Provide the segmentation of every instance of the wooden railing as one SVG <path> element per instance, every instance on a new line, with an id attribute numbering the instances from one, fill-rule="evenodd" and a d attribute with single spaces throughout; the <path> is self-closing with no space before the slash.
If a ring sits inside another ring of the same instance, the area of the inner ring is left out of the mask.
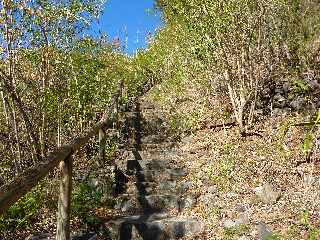
<path id="1" fill-rule="evenodd" d="M 0 188 L 0 215 L 27 193 L 42 179 L 50 172 L 54 170 L 59 165 L 61 174 L 60 187 L 60 191 L 58 205 L 57 230 L 56 240 L 65 240 L 70 239 L 70 209 L 72 185 L 72 170 L 73 154 L 87 143 L 94 136 L 99 135 L 100 145 L 105 139 L 105 130 L 112 127 L 118 116 L 118 104 L 122 89 L 122 83 L 119 83 L 117 90 L 112 99 L 112 101 L 108 108 L 104 113 L 100 121 L 80 136 L 75 138 L 68 144 L 63 145 L 55 150 L 49 153 L 47 158 L 42 162 L 24 172 L 11 182 L 5 185 Z M 99 154 L 104 154 L 102 149 Z"/>

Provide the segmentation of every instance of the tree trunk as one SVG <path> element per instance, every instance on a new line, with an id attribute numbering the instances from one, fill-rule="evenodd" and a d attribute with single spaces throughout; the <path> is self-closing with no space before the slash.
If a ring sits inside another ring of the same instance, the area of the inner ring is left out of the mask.
<path id="1" fill-rule="evenodd" d="M 17 159 L 13 159 L 14 163 L 16 167 L 16 171 L 17 171 L 16 175 L 19 175 L 21 171 L 21 158 L 20 143 L 19 143 L 20 141 L 18 133 L 18 125 L 17 121 L 16 116 L 15 106 L 13 104 L 12 109 L 12 120 L 14 131 L 15 138 L 16 144 L 16 155 Z"/>
<path id="2" fill-rule="evenodd" d="M 104 130 L 102 129 L 100 129 L 99 132 L 99 164 L 103 164 L 105 160 L 105 155 L 106 139 L 106 135 Z"/>
<path id="3" fill-rule="evenodd" d="M 15 175 L 19 174 L 18 173 L 18 167 L 16 163 L 15 157 L 15 152 L 13 146 L 13 145 L 15 141 L 13 139 L 12 141 L 11 133 L 10 129 L 11 129 L 9 117 L 9 113 L 6 104 L 6 100 L 3 91 L 0 91 L 1 99 L 2 97 L 3 112 L 6 122 L 6 123 L 8 130 L 8 138 L 11 152 L 11 156 L 13 160 L 15 168 Z"/>

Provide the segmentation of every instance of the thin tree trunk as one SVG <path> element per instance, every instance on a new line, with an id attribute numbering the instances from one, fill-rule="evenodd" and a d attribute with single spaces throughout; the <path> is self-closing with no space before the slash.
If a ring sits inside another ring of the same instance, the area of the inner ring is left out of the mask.
<path id="1" fill-rule="evenodd" d="M 5 9 L 6 15 L 4 26 L 5 31 L 6 35 L 7 46 L 6 47 L 6 51 L 8 55 L 8 64 L 9 62 L 8 70 L 10 78 L 10 83 L 14 88 L 15 84 L 14 74 L 15 72 L 15 57 L 13 43 L 13 38 L 12 34 L 13 30 L 12 28 L 13 18 L 13 12 L 12 8 L 8 3 L 4 2 L 2 2 L 3 8 Z M 16 159 L 14 156 L 13 160 L 16 170 L 16 174 L 19 174 L 19 165 L 21 161 L 21 155 L 19 143 L 18 128 L 16 113 L 14 104 L 13 103 L 12 110 L 12 123 L 14 132 L 14 136 L 16 143 L 16 150 L 14 155 L 12 156 L 16 155 Z M 8 118 L 9 120 L 9 115 L 7 115 L 7 122 L 9 123 Z M 11 146 L 12 151 L 14 151 L 13 148 L 12 143 Z"/>
<path id="2" fill-rule="evenodd" d="M 39 137 L 40 137 L 39 139 L 41 151 L 41 155 L 43 159 L 45 156 L 46 150 L 45 143 L 46 139 L 45 135 L 46 127 L 46 117 L 44 111 L 42 114 L 42 118 L 40 132 Z"/>
<path id="3" fill-rule="evenodd" d="M 14 141 L 12 140 L 10 131 L 9 130 L 8 137 L 8 138 L 10 146 L 11 154 L 13 161 L 13 163 L 15 167 L 15 175 L 17 175 L 19 171 L 19 169 L 16 161 L 15 160 L 15 156 L 14 158 L 15 152 L 13 146 L 14 145 Z M 4 95 L 2 90 L 0 93 L 2 101 L 3 109 L 3 113 L 6 120 L 6 124 L 10 130 L 10 123 L 8 110 L 7 108 L 5 96 Z"/>
<path id="4" fill-rule="evenodd" d="M 46 31 L 44 27 L 43 26 L 42 30 L 45 41 L 45 47 L 44 51 L 45 51 L 42 55 L 42 89 L 41 89 L 43 94 L 46 90 L 49 84 L 49 51 L 48 53 L 49 44 L 48 39 L 46 35 Z M 45 111 L 43 111 L 42 114 L 42 118 L 40 134 L 40 136 L 41 154 L 43 159 L 46 156 L 47 148 L 46 142 L 47 138 L 47 128 L 48 130 L 47 123 L 47 115 Z M 42 99 L 43 102 L 46 99 Z"/>
<path id="5" fill-rule="evenodd" d="M 18 108 L 22 115 L 28 134 L 30 138 L 31 144 L 32 144 L 35 151 L 36 156 L 39 162 L 42 158 L 41 155 L 41 150 L 39 140 L 31 122 L 31 120 L 25 108 L 25 106 L 21 99 L 16 92 L 14 87 L 11 82 L 11 77 L 6 75 L 5 72 L 3 72 L 0 68 L 0 73 L 4 83 L 5 88 L 7 89 L 11 96 L 12 100 L 16 103 Z"/>
<path id="6" fill-rule="evenodd" d="M 16 143 L 16 154 L 17 160 L 15 159 L 13 159 L 14 163 L 16 166 L 17 170 L 17 174 L 19 174 L 21 171 L 21 154 L 19 142 L 20 142 L 18 132 L 18 125 L 17 121 L 16 116 L 15 106 L 13 104 L 12 109 L 12 117 L 15 137 Z"/>
<path id="7" fill-rule="evenodd" d="M 105 155 L 106 139 L 106 135 L 104 130 L 102 129 L 100 129 L 99 132 L 99 164 L 103 164 L 105 160 Z"/>
<path id="8" fill-rule="evenodd" d="M 60 110 L 60 106 L 58 103 L 58 121 L 57 136 L 57 146 L 60 147 L 61 145 L 61 117 Z"/>

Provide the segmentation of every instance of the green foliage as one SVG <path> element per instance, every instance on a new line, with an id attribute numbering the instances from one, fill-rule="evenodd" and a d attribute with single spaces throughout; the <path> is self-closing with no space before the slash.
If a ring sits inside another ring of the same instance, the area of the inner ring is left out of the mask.
<path id="1" fill-rule="evenodd" d="M 278 146 L 279 150 L 285 151 L 284 150 L 283 144 L 289 130 L 292 125 L 293 124 L 295 123 L 295 119 L 291 118 L 288 118 L 281 123 L 277 133 L 277 137 L 275 145 L 276 144 Z"/>
<path id="2" fill-rule="evenodd" d="M 78 0 L 66 2 L 68 1 L 46 1 L 42 0 L 36 1 L 18 1 L 3 2 L 4 3 L 0 10 L 0 22 L 3 23 L 8 24 L 10 29 L 14 34 L 14 38 L 8 39 L 5 36 L 5 31 L 0 31 L 0 39 L 7 40 L 7 42 L 3 40 L 3 44 L 11 44 L 14 42 L 19 42 L 19 46 L 24 46 L 30 49 L 38 49 L 45 46 L 54 46 L 59 47 L 72 45 L 74 40 L 78 38 L 85 28 L 86 28 L 98 17 L 101 12 L 104 1 L 100 0 L 92 0 L 86 1 Z M 6 20 L 8 16 L 12 16 L 10 24 Z"/>
<path id="3" fill-rule="evenodd" d="M 308 240 L 315 240 L 319 239 L 320 235 L 320 229 L 315 229 L 311 230 L 308 236 Z"/>
<path id="4" fill-rule="evenodd" d="M 192 0 L 188 1 L 182 0 L 158 0 L 156 5 L 163 13 L 166 25 L 158 33 L 145 56 L 160 67 L 156 69 L 149 68 L 161 84 L 162 99 L 174 99 L 177 94 L 177 88 L 180 95 L 188 94 L 192 88 L 195 96 L 197 91 L 196 86 L 207 92 L 214 91 L 213 95 L 222 95 L 215 89 L 224 88 L 229 84 L 234 91 L 234 96 L 229 96 L 230 100 L 239 99 L 242 93 L 244 97 L 243 111 L 237 106 L 233 106 L 234 113 L 239 116 L 239 125 L 252 123 L 250 117 L 250 112 L 255 106 L 256 96 L 267 82 L 275 82 L 279 79 L 294 75 L 299 75 L 305 66 L 312 62 L 306 47 L 317 39 L 320 31 L 319 6 L 316 1 L 294 1 L 294 5 L 289 1 L 258 0 L 250 1 L 235 0 L 231 1 Z M 295 91 L 300 94 L 309 90 L 297 81 Z M 222 97 L 221 104 L 225 105 L 230 103 Z"/>
<path id="5" fill-rule="evenodd" d="M 310 213 L 308 209 L 304 209 L 302 212 L 300 219 L 300 223 L 304 228 L 304 229 L 308 231 L 308 240 L 314 240 L 318 239 L 319 236 L 320 238 L 320 229 L 313 226 L 313 225 L 310 220 Z"/>
<path id="6" fill-rule="evenodd" d="M 281 240 L 281 237 L 280 236 L 276 234 L 273 234 L 264 239 L 267 240 Z"/>
<path id="7" fill-rule="evenodd" d="M 200 113 L 196 111 L 192 111 L 191 113 L 180 113 L 182 114 L 176 113 L 172 114 L 169 119 L 169 126 L 171 133 L 171 134 L 178 135 L 182 134 L 183 133 L 190 133 L 195 127 L 200 115 Z"/>
<path id="8" fill-rule="evenodd" d="M 119 139 L 115 137 L 109 139 L 107 139 L 106 144 L 106 158 L 109 159 L 113 159 L 115 157 L 116 151 L 118 147 L 118 143 Z"/>
<path id="9" fill-rule="evenodd" d="M 219 161 L 214 171 L 212 168 L 213 171 L 209 172 L 209 179 L 215 183 L 218 187 L 220 192 L 228 191 L 232 185 L 234 169 L 235 169 L 236 164 L 235 160 L 231 158 L 228 156 L 224 157 L 221 161 Z"/>
<path id="10" fill-rule="evenodd" d="M 211 181 L 212 181 L 218 186 L 219 190 L 219 191 L 224 192 L 229 190 L 232 185 L 232 175 L 234 170 L 235 164 L 235 162 L 226 159 L 220 162 L 219 161 L 218 170 L 218 174 L 211 174 L 210 177 Z"/>
<path id="11" fill-rule="evenodd" d="M 223 239 L 227 240 L 231 240 L 236 239 L 241 236 L 244 235 L 249 232 L 250 228 L 248 225 L 242 224 L 240 226 L 231 228 L 225 228 L 224 231 Z"/>
<path id="12" fill-rule="evenodd" d="M 293 84 L 293 88 L 290 94 L 289 98 L 293 99 L 294 98 L 298 96 L 303 95 L 309 92 L 311 88 L 310 86 L 307 82 L 300 80 L 295 80 Z"/>
<path id="13" fill-rule="evenodd" d="M 303 150 L 305 153 L 309 153 L 311 150 L 313 146 L 314 138 L 314 132 L 317 128 L 320 122 L 320 110 L 319 112 L 315 114 L 313 118 L 311 118 L 311 122 L 312 124 L 308 129 L 304 139 L 303 146 Z"/>
<path id="14" fill-rule="evenodd" d="M 0 232 L 7 233 L 13 232 L 19 229 L 26 228 L 30 227 L 33 221 L 36 217 L 39 211 L 43 204 L 42 193 L 42 188 L 39 186 L 32 191 L 28 193 L 7 210 L 4 214 L 0 216 Z"/>
<path id="15" fill-rule="evenodd" d="M 303 227 L 307 230 L 311 229 L 310 228 L 310 214 L 308 210 L 309 209 L 305 209 L 305 211 L 304 209 L 301 215 L 300 222 Z"/>
<path id="16" fill-rule="evenodd" d="M 313 135 L 312 131 L 309 130 L 305 136 L 304 138 L 303 145 L 303 150 L 306 154 L 308 152 L 312 149 L 313 143 Z"/>
<path id="17" fill-rule="evenodd" d="M 11 98 L 8 90 L 0 86 L 4 97 L 1 101 L 7 104 L 9 118 L 13 117 L 17 124 L 13 127 L 13 120 L 0 116 L 1 130 L 8 131 L 11 140 L 13 136 L 12 130 L 15 126 L 19 130 L 17 143 L 9 142 L 0 146 L 4 149 L 11 145 L 12 152 L 6 153 L 1 164 L 1 174 L 5 175 L 4 167 L 11 170 L 11 177 L 14 173 L 14 163 L 11 158 L 15 156 L 18 147 L 23 160 L 16 162 L 22 170 L 36 163 L 25 159 L 34 159 L 32 147 L 39 144 L 45 155 L 51 149 L 73 137 L 78 135 L 93 123 L 98 121 L 108 105 L 118 83 L 121 79 L 124 83 L 122 103 L 135 96 L 140 92 L 153 75 L 147 75 L 147 69 L 139 61 L 147 63 L 149 59 L 134 60 L 119 51 L 104 37 L 95 39 L 81 36 L 83 31 L 100 13 L 104 2 L 100 0 L 52 1 L 16 1 L 5 1 L 0 8 L 0 22 L 3 26 L 0 30 L 0 52 L 2 61 L 0 67 L 4 72 L 12 74 L 15 89 L 30 120 L 36 136 L 40 139 L 38 143 L 31 143 L 29 137 L 30 133 L 25 127 L 25 123 L 21 111 L 13 107 L 15 103 Z M 37 192 L 28 194 L 13 206 L 7 212 L 0 220 L 0 230 L 28 227 L 43 202 Z M 76 188 L 73 201 L 73 212 L 87 222 L 91 222 L 90 212 L 102 203 L 101 199 L 104 192 L 85 183 L 81 183 Z M 117 141 L 113 139 L 107 142 L 107 154 L 109 158 L 114 157 Z M 4 107 L 1 103 L 0 110 L 4 113 Z"/>
<path id="18" fill-rule="evenodd" d="M 103 193 L 102 191 L 92 186 L 85 182 L 81 182 L 76 188 L 73 193 L 72 196 L 72 211 L 74 215 L 80 217 L 80 218 L 83 222 L 84 223 L 94 223 L 94 218 L 92 218 L 92 211 L 97 208 L 101 206 Z"/>

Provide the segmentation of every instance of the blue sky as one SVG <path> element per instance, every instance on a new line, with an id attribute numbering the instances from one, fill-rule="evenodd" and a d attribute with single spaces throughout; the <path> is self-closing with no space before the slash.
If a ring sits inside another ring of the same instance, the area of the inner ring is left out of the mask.
<path id="1" fill-rule="evenodd" d="M 129 54 L 133 54 L 138 49 L 146 47 L 146 36 L 151 33 L 153 35 L 156 29 L 162 25 L 160 13 L 150 12 L 146 11 L 153 8 L 154 0 L 107 0 L 104 10 L 104 13 L 101 17 L 98 23 L 92 25 L 89 34 L 95 36 L 102 32 L 106 33 L 110 41 L 111 40 L 119 36 L 124 45 L 128 45 L 125 51 Z"/>

